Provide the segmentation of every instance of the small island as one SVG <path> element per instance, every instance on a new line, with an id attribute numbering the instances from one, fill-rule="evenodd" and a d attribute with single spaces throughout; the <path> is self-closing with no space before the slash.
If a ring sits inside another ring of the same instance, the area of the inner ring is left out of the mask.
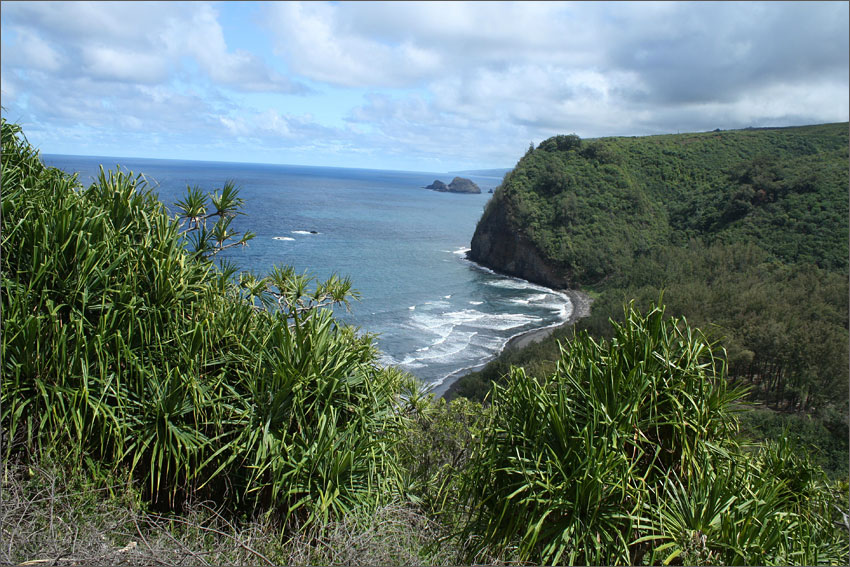
<path id="1" fill-rule="evenodd" d="M 424 187 L 428 189 L 441 192 L 466 193 L 476 193 L 480 194 L 481 190 L 478 185 L 469 179 L 460 177 L 456 177 L 447 185 L 443 182 L 439 180 L 435 180 L 431 185 Z"/>

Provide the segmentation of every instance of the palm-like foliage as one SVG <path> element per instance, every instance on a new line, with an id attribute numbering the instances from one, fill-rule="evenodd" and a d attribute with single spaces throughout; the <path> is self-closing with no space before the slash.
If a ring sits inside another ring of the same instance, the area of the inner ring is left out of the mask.
<path id="1" fill-rule="evenodd" d="M 230 227 L 236 215 L 243 214 L 240 210 L 245 201 L 238 196 L 239 190 L 232 181 L 227 181 L 219 192 L 209 196 L 196 186 L 187 188 L 186 196 L 175 203 L 182 220 L 179 227 L 185 228 L 184 235 L 193 254 L 199 258 L 210 258 L 224 249 L 239 245 L 244 245 L 256 235 L 250 232 L 241 235 Z M 211 228 L 206 225 L 209 219 L 216 219 Z"/>
<path id="2" fill-rule="evenodd" d="M 50 451 L 80 465 L 126 470 L 160 506 L 176 506 L 189 497 L 206 496 L 301 523 L 339 514 L 356 505 L 376 505 L 399 493 L 400 479 L 393 448 L 405 419 L 396 406 L 403 375 L 378 368 L 372 341 L 337 323 L 325 307 L 346 302 L 352 294 L 349 280 L 335 278 L 311 288 L 311 279 L 280 267 L 268 279 L 242 274 L 225 262 L 217 269 L 210 260 L 217 251 L 250 238 L 234 234 L 229 224 L 241 202 L 232 183 L 209 200 L 193 188 L 180 205 L 184 228 L 169 216 L 141 177 L 104 171 L 92 186 L 84 190 L 75 179 L 42 164 L 17 127 L 3 120 L 2 311 L 2 424 L 5 438 L 4 457 Z"/>
<path id="3" fill-rule="evenodd" d="M 714 357 L 712 344 L 683 320 L 665 318 L 661 307 L 642 315 L 629 305 L 623 324 L 615 324 L 612 341 L 598 343 L 583 333 L 564 346 L 556 373 L 543 383 L 530 379 L 520 370 L 514 370 L 504 386 L 494 386 L 492 420 L 467 472 L 463 490 L 470 516 L 463 535 L 473 541 L 472 558 L 484 550 L 513 550 L 520 560 L 552 564 L 632 564 L 682 561 L 689 563 L 803 562 L 846 557 L 846 542 L 830 524 L 832 513 L 823 506 L 829 500 L 823 486 L 810 484 L 811 468 L 798 466 L 793 453 L 764 449 L 756 461 L 741 454 L 732 434 L 738 429 L 731 407 L 742 391 L 727 388 L 720 360 Z M 798 538 L 801 529 L 816 530 L 820 549 L 808 549 Z M 789 475 L 799 482 L 790 489 Z"/>
<path id="4" fill-rule="evenodd" d="M 700 475 L 693 475 L 685 482 L 673 474 L 653 489 L 657 506 L 644 509 L 649 534 L 643 541 L 653 541 L 652 562 L 683 563 L 687 565 L 740 564 L 784 565 L 842 564 L 847 562 L 848 544 L 846 530 L 842 532 L 835 523 L 834 501 L 822 472 L 817 470 L 805 456 L 784 439 L 766 445 L 744 458 L 702 463 Z"/>

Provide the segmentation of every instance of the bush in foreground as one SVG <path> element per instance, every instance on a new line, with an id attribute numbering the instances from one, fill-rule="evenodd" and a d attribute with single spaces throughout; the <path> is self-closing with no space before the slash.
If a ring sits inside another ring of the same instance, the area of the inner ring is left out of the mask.
<path id="1" fill-rule="evenodd" d="M 4 459 L 57 459 L 104 478 L 119 473 L 142 488 L 142 497 L 162 510 L 179 510 L 188 500 L 212 500 L 234 513 L 268 514 L 294 526 L 339 518 L 354 508 L 379 506 L 403 495 L 402 476 L 395 449 L 406 423 L 398 402 L 405 375 L 378 367 L 373 341 L 336 322 L 327 306 L 346 300 L 349 284 L 336 278 L 309 288 L 310 279 L 280 267 L 267 278 L 239 275 L 226 264 L 217 267 L 208 259 L 233 236 L 228 223 L 239 201 L 231 186 L 211 198 L 211 208 L 192 190 L 182 204 L 190 230 L 181 232 L 178 219 L 170 218 L 142 178 L 118 172 L 103 173 L 88 189 L 57 169 L 45 167 L 17 127 L 2 120 L 2 352 Z M 202 222 L 207 216 L 218 220 L 210 230 Z"/>
<path id="2" fill-rule="evenodd" d="M 465 472 L 463 490 L 471 517 L 463 534 L 475 542 L 469 554 L 513 550 L 521 561 L 546 564 L 639 564 L 643 563 L 726 564 L 845 564 L 848 560 L 848 528 L 835 525 L 847 503 L 830 491 L 825 475 L 789 443 L 742 449 L 735 440 L 737 421 L 731 408 L 743 392 L 726 387 L 721 360 L 715 357 L 712 344 L 683 320 L 665 318 L 663 308 L 643 314 L 629 306 L 622 324 L 614 323 L 613 339 L 597 342 L 582 332 L 564 346 L 557 371 L 545 381 L 530 380 L 520 368 L 512 372 L 504 385 L 493 386 L 491 421 Z"/>

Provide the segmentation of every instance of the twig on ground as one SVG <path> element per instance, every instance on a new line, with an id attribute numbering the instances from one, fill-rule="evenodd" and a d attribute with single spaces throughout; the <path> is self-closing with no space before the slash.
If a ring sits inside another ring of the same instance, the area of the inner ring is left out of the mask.
<path id="1" fill-rule="evenodd" d="M 275 566 L 275 563 L 273 562 L 264 555 L 243 543 L 240 539 L 232 535 L 216 529 L 203 526 L 184 520 L 177 518 L 170 518 L 153 514 L 148 515 L 166 521 L 171 521 L 179 523 L 205 531 L 217 534 L 230 539 L 236 543 L 239 547 L 261 559 L 269 565 Z"/>

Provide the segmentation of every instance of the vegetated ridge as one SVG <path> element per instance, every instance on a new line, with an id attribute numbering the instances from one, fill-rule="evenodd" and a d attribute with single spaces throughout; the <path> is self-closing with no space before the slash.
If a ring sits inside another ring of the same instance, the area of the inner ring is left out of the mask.
<path id="1" fill-rule="evenodd" d="M 685 245 L 695 237 L 707 243 L 753 243 L 768 252 L 771 257 L 786 263 L 809 263 L 830 271 L 848 271 L 847 170 L 848 127 L 845 123 L 790 128 L 728 131 L 582 141 L 576 135 L 552 137 L 526 153 L 498 188 L 479 222 L 471 243 L 470 259 L 495 269 L 553 287 L 598 285 L 629 272 L 659 246 Z"/>
<path id="2" fill-rule="evenodd" d="M 575 326 L 598 337 L 610 337 L 610 319 L 621 320 L 623 303 L 630 300 L 643 307 L 662 298 L 669 311 L 708 331 L 725 348 L 729 377 L 752 387 L 751 398 L 777 410 L 802 412 L 809 425 L 783 413 L 760 419 L 762 432 L 776 428 L 765 423 L 791 419 L 819 449 L 824 465 L 843 477 L 847 472 L 848 305 L 848 123 L 797 127 L 583 140 L 574 135 L 554 137 L 529 150 L 506 176 L 485 210 L 472 239 L 470 258 L 490 268 L 550 286 L 583 289 L 595 297 L 591 316 Z M 560 356 L 558 342 L 571 338 L 574 329 L 560 329 L 548 340 L 524 351 L 508 351 L 482 371 L 461 378 L 447 394 L 479 399 L 516 364 L 539 378 L 551 372 Z"/>

